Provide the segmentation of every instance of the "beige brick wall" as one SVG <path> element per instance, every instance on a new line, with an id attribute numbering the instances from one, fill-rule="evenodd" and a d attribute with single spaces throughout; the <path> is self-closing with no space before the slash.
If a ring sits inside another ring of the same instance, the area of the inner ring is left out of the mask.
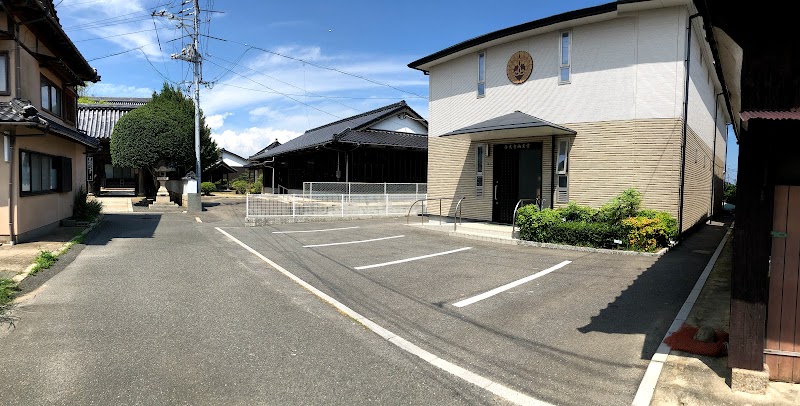
<path id="1" fill-rule="evenodd" d="M 640 120 L 565 124 L 577 132 L 570 152 L 569 183 L 569 197 L 571 201 L 597 208 L 628 188 L 634 188 L 642 193 L 643 207 L 668 211 L 677 217 L 678 213 L 680 165 L 681 121 L 672 119 Z"/>
<path id="2" fill-rule="evenodd" d="M 597 208 L 627 188 L 635 188 L 641 192 L 645 208 L 668 211 L 678 218 L 680 172 L 680 154 L 682 121 L 673 119 L 639 120 L 564 124 L 578 133 L 575 137 L 569 137 L 571 146 L 569 158 L 569 200 Z M 492 212 L 493 156 L 486 159 L 483 197 L 476 196 L 475 179 L 475 143 L 465 140 L 446 137 L 430 137 L 429 142 L 428 197 L 466 197 L 463 206 L 463 217 L 480 220 L 491 220 Z M 709 211 L 711 196 L 711 150 L 690 129 L 687 136 L 684 229 L 704 219 Z M 548 207 L 551 195 L 550 182 L 552 163 L 551 137 L 547 136 L 505 140 L 485 141 L 491 143 L 543 142 L 543 191 Z M 443 211 L 452 216 L 454 207 L 445 203 Z M 720 157 L 717 161 L 718 169 L 724 164 Z M 721 177 L 721 170 L 717 169 L 717 177 Z"/>
<path id="3" fill-rule="evenodd" d="M 445 137 L 430 137 L 428 145 L 428 196 L 432 198 L 457 196 L 456 202 L 461 196 L 466 197 L 462 205 L 462 214 L 464 218 L 488 221 L 492 220 L 493 176 L 493 166 L 494 150 L 490 157 L 485 157 L 484 172 L 484 190 L 482 196 L 477 196 L 476 186 L 475 149 L 478 143 L 472 143 L 468 140 Z M 542 143 L 542 152 L 543 170 L 542 179 L 543 195 L 546 200 L 545 204 L 549 206 L 551 170 L 552 164 L 551 136 L 517 138 L 510 140 L 490 140 L 480 142 L 489 144 L 500 143 L 504 144 L 515 143 L 537 142 Z M 447 201 L 442 209 L 450 216 L 454 215 L 455 203 L 451 205 Z M 432 207 L 431 213 L 438 213 L 438 206 Z"/>

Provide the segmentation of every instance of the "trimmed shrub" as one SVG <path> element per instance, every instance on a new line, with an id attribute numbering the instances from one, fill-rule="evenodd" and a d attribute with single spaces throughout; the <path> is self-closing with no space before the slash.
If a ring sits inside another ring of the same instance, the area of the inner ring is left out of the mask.
<path id="1" fill-rule="evenodd" d="M 627 230 L 627 236 L 629 245 L 633 250 L 652 252 L 661 247 L 667 246 L 669 242 L 665 224 L 658 218 L 640 217 L 627 218 L 623 220 L 622 224 Z"/>
<path id="2" fill-rule="evenodd" d="M 558 212 L 565 221 L 570 222 L 589 222 L 594 220 L 597 214 L 597 210 L 587 206 L 581 206 L 574 202 L 570 202 L 567 206 L 558 209 Z"/>
<path id="3" fill-rule="evenodd" d="M 250 190 L 249 188 L 251 194 L 258 194 L 262 193 L 263 177 L 263 175 L 259 175 L 256 180 L 250 187 Z"/>
<path id="4" fill-rule="evenodd" d="M 211 182 L 202 182 L 200 186 L 201 186 L 201 190 L 202 194 L 208 196 L 217 191 L 217 187 L 215 183 Z"/>
<path id="5" fill-rule="evenodd" d="M 80 186 L 78 190 L 75 190 L 73 204 L 73 214 L 72 218 L 76 220 L 81 220 L 90 221 L 97 217 L 102 211 L 102 202 L 95 200 L 88 200 L 88 194 L 86 190 L 83 186 Z"/>
<path id="6" fill-rule="evenodd" d="M 548 242 L 550 236 L 549 232 L 552 225 L 559 223 L 564 222 L 557 210 L 548 209 L 540 210 L 534 205 L 528 205 L 518 210 L 517 219 L 517 223 L 519 226 L 519 238 L 526 240 Z"/>
<path id="7" fill-rule="evenodd" d="M 567 222 L 556 223 L 551 225 L 548 231 L 548 240 L 543 242 L 600 248 L 617 248 L 619 245 L 614 242 L 614 240 L 621 240 L 624 244 L 626 232 L 622 226 L 605 223 Z"/>
<path id="8" fill-rule="evenodd" d="M 643 210 L 638 213 L 637 217 L 643 217 L 660 220 L 661 224 L 665 231 L 668 239 L 675 239 L 678 234 L 678 224 L 676 219 L 669 213 L 664 211 L 647 210 Z"/>
<path id="9" fill-rule="evenodd" d="M 245 180 L 237 179 L 231 183 L 232 188 L 236 191 L 236 194 L 246 194 L 248 191 L 248 182 Z"/>
<path id="10" fill-rule="evenodd" d="M 598 213 L 598 220 L 604 222 L 617 224 L 626 218 L 635 217 L 640 209 L 641 203 L 641 194 L 635 189 L 628 189 L 601 207 Z"/>

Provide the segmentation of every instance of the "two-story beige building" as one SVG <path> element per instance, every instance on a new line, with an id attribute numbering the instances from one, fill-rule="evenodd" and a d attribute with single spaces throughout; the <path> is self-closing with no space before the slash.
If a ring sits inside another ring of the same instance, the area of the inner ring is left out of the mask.
<path id="1" fill-rule="evenodd" d="M 408 64 L 430 76 L 428 192 L 431 197 L 464 197 L 463 217 L 510 224 L 515 206 L 521 199 L 539 199 L 543 207 L 558 207 L 572 201 L 596 208 L 629 187 L 641 191 L 645 207 L 671 212 L 681 222 L 683 231 L 707 218 L 720 208 L 726 152 L 726 123 L 732 120 L 700 21 L 693 18 L 694 4 L 685 0 L 625 0 L 574 11 L 491 32 L 447 48 Z"/>
<path id="2" fill-rule="evenodd" d="M 57 226 L 61 220 L 72 215 L 74 192 L 86 182 L 86 153 L 99 145 L 97 140 L 76 129 L 77 99 L 75 87 L 88 81 L 95 82 L 100 78 L 65 33 L 58 20 L 52 0 L 20 1 L 1 0 L 0 5 L 0 130 L 2 134 L 2 152 L 0 156 L 0 242 L 29 240 Z"/>

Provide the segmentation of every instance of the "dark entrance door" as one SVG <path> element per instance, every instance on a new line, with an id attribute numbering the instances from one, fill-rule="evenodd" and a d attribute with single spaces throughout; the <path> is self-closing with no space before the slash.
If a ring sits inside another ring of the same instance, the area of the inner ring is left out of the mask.
<path id="1" fill-rule="evenodd" d="M 498 144 L 494 146 L 493 169 L 493 210 L 492 221 L 500 223 L 511 223 L 513 219 L 513 211 L 515 206 L 520 199 L 534 199 L 541 197 L 542 185 L 542 143 L 519 143 L 517 144 Z"/>

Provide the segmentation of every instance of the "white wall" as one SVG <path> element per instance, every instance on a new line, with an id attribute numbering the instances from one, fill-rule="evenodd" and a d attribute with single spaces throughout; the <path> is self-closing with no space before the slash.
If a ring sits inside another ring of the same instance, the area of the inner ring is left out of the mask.
<path id="1" fill-rule="evenodd" d="M 226 151 L 222 151 L 222 157 L 223 162 L 232 167 L 241 167 L 248 163 L 247 159 L 240 158 Z"/>
<path id="2" fill-rule="evenodd" d="M 401 119 L 396 116 L 393 116 L 381 121 L 370 127 L 371 129 L 389 131 L 419 134 L 427 134 L 428 130 L 425 125 L 411 118 L 405 118 Z"/>
<path id="3" fill-rule="evenodd" d="M 624 14 L 616 19 L 572 28 L 572 75 L 570 84 L 558 85 L 559 57 L 559 31 L 554 31 L 491 47 L 486 50 L 487 88 L 485 98 L 476 98 L 477 66 L 477 53 L 469 54 L 430 68 L 430 135 L 435 136 L 518 110 L 549 121 L 565 124 L 582 122 L 679 117 L 682 111 L 681 103 L 683 62 L 681 39 L 685 23 L 686 8 L 675 7 Z M 529 52 L 533 59 L 533 71 L 528 81 L 521 85 L 511 84 L 506 75 L 506 65 L 510 55 L 521 50 Z"/>
<path id="4" fill-rule="evenodd" d="M 718 91 L 714 83 L 712 58 L 703 54 L 699 40 L 698 25 L 693 26 L 690 65 L 689 101 L 687 121 L 690 128 L 697 134 L 710 149 L 713 147 L 714 134 L 717 129 L 715 125 L 715 96 Z M 725 121 L 724 115 L 716 117 L 718 121 Z M 725 101 L 721 99 L 722 104 Z"/>

